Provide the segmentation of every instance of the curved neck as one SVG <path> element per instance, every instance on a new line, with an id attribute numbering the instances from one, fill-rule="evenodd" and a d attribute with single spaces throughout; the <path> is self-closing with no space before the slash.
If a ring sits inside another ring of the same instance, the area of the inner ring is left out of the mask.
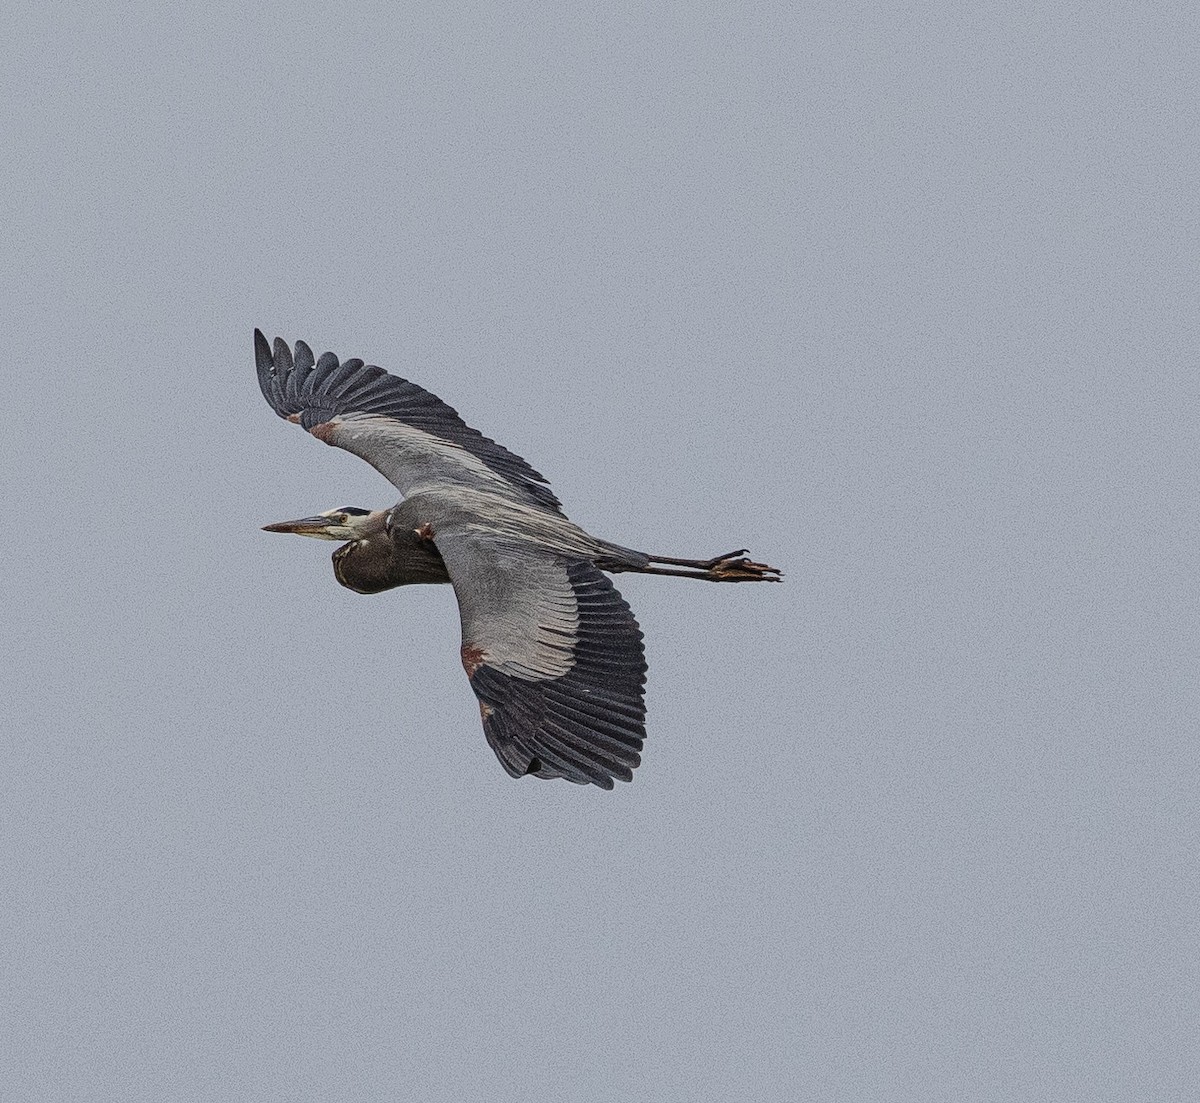
<path id="1" fill-rule="evenodd" d="M 386 512 L 381 512 L 377 523 L 365 526 L 361 537 L 338 548 L 333 555 L 334 576 L 340 584 L 358 593 L 373 594 L 403 585 L 448 583 L 450 579 L 441 556 L 432 541 L 421 539 L 414 533 L 397 530 L 390 536 L 385 529 Z"/>

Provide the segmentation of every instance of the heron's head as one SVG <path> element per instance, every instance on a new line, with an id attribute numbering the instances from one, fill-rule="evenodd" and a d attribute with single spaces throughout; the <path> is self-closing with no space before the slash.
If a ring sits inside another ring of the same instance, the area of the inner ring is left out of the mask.
<path id="1" fill-rule="evenodd" d="M 337 541 L 354 541 L 362 538 L 373 515 L 371 511 L 357 507 L 341 507 L 307 518 L 263 526 L 264 531 L 296 534 Z"/>

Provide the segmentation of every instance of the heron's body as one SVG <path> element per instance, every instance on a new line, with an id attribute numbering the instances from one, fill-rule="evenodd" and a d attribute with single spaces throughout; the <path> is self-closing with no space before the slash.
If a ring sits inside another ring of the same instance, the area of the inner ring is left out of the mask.
<path id="1" fill-rule="evenodd" d="M 359 593 L 372 594 L 407 584 L 450 583 L 455 587 L 463 628 L 462 662 L 479 702 L 486 737 L 508 772 L 612 787 L 614 778 L 628 781 L 639 762 L 644 736 L 644 654 L 638 622 L 603 572 L 671 574 L 711 581 L 777 581 L 780 572 L 732 554 L 704 561 L 652 556 L 593 537 L 567 519 L 542 476 L 521 459 L 465 425 L 453 410 L 421 388 L 354 359 L 343 364 L 328 352 L 317 361 L 303 341 L 293 351 L 277 339 L 274 349 L 255 331 L 256 358 L 262 392 L 279 415 L 302 426 L 319 439 L 359 455 L 387 476 L 405 497 L 395 508 L 373 511 L 348 508 L 266 528 L 346 541 L 333 555 L 336 580 Z"/>

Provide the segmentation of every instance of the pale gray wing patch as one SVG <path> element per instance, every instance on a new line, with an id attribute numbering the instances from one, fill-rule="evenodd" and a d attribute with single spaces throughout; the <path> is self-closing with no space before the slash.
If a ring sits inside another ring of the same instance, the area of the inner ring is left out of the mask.
<path id="1" fill-rule="evenodd" d="M 631 781 L 645 738 L 644 688 L 646 667 L 641 633 L 632 612 L 604 574 L 590 561 L 569 561 L 534 547 L 490 546 L 465 537 L 436 538 L 458 597 L 463 625 L 462 661 L 480 705 L 485 735 L 504 768 L 515 777 L 526 773 L 612 789 L 615 780 Z"/>
<path id="2" fill-rule="evenodd" d="M 568 672 L 573 664 L 573 647 L 579 624 L 577 604 L 564 562 L 530 545 L 491 542 L 468 535 L 454 536 L 442 530 L 435 538 L 458 597 L 463 633 L 463 662 L 468 667 L 485 663 L 507 676 L 535 680 L 559 677 Z"/>
<path id="3" fill-rule="evenodd" d="M 258 378 L 263 395 L 279 416 L 295 422 L 327 442 L 344 448 L 368 461 L 406 494 L 415 486 L 431 486 L 446 482 L 484 486 L 495 492 L 506 493 L 559 513 L 562 507 L 541 474 L 520 457 L 465 424 L 455 410 L 425 389 L 356 358 L 341 363 L 331 352 L 316 359 L 305 342 L 296 342 L 295 355 L 285 342 L 277 339 L 273 349 L 258 329 L 254 338 Z"/>

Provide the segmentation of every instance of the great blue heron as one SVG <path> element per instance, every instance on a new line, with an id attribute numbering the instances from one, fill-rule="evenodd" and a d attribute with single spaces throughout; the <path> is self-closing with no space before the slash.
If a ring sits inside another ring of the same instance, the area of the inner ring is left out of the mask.
<path id="1" fill-rule="evenodd" d="M 630 781 L 643 747 L 645 662 L 641 631 L 625 601 L 602 572 L 634 571 L 720 582 L 779 581 L 780 571 L 746 559 L 744 549 L 708 560 L 653 556 L 593 537 L 567 519 L 544 478 L 522 459 L 465 424 L 451 407 L 420 387 L 355 358 L 342 363 L 328 351 L 317 360 L 307 344 L 297 340 L 294 353 L 280 338 L 271 347 L 258 329 L 253 337 L 261 392 L 276 412 L 322 441 L 362 457 L 398 487 L 404 499 L 392 508 L 375 510 L 347 507 L 264 529 L 345 542 L 333 554 L 334 574 L 341 585 L 367 595 L 414 583 L 452 583 L 462 623 L 461 659 L 479 703 L 486 738 L 507 772 L 612 788 L 614 779 Z"/>

